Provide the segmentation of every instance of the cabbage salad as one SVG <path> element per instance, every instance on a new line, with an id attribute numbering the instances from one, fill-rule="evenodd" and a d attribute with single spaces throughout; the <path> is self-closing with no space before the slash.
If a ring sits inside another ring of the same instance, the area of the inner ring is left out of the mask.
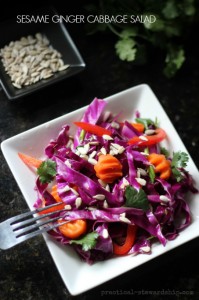
<path id="1" fill-rule="evenodd" d="M 66 124 L 60 130 L 56 139 L 50 141 L 45 150 L 46 159 L 39 164 L 37 171 L 36 188 L 39 196 L 34 205 L 37 208 L 60 202 L 60 206 L 55 206 L 53 214 L 60 216 L 57 222 L 61 225 L 48 232 L 60 243 L 72 247 L 84 261 L 90 264 L 113 257 L 123 255 L 150 254 L 152 243 L 158 242 L 165 246 L 168 240 L 173 240 L 179 235 L 180 231 L 187 227 L 191 222 L 191 213 L 185 197 L 189 191 L 196 193 L 192 177 L 185 169 L 187 165 L 188 155 L 181 151 L 170 154 L 167 149 L 161 147 L 161 141 L 166 139 L 166 131 L 159 127 L 157 120 L 146 119 L 141 117 L 139 112 L 135 112 L 134 121 L 122 119 L 122 112 L 115 115 L 105 110 L 107 101 L 95 98 L 87 108 L 81 120 L 74 120 L 75 132 L 72 136 L 70 130 L 70 125 Z"/>

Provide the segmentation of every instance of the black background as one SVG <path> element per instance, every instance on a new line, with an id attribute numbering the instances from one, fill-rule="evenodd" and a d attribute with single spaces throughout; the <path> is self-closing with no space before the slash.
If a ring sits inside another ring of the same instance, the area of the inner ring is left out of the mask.
<path id="1" fill-rule="evenodd" d="M 168 79 L 162 74 L 163 56 L 157 51 L 152 51 L 149 55 L 148 63 L 144 65 L 138 65 L 121 61 L 115 56 L 114 45 L 117 39 L 113 35 L 107 34 L 86 35 L 84 24 L 68 24 L 67 28 L 86 63 L 86 70 L 73 77 L 32 95 L 13 102 L 9 101 L 1 89 L 0 94 L 0 142 L 17 134 L 90 103 L 94 97 L 106 97 L 130 87 L 143 83 L 148 83 L 157 96 L 171 120 L 197 166 L 199 167 L 198 149 L 199 141 L 199 95 L 198 91 L 199 81 L 199 63 L 198 59 L 199 47 L 195 40 L 195 30 L 186 46 L 187 59 L 183 67 L 174 79 Z M 178 292 L 186 291 L 188 295 L 180 294 L 179 299 L 199 299 L 199 262 L 198 258 L 199 248 L 198 238 L 185 244 L 154 260 L 147 263 L 79 296 L 72 297 L 64 285 L 48 251 L 43 238 L 40 236 L 6 251 L 0 250 L 0 300 L 18 299 L 22 300 L 81 299 L 104 299 L 103 292 L 107 293 L 108 297 L 122 297 L 121 293 L 131 293 L 133 289 L 142 295 L 125 295 L 130 299 L 139 299 L 143 296 L 147 299 L 165 299 L 176 298 Z M 0 155 L 0 221 L 22 212 L 28 208 L 1 152 Z M 44 5 L 45 2 L 38 4 L 28 3 L 28 8 L 20 4 L 15 8 L 8 3 L 6 3 L 0 14 L 1 21 L 14 17 L 18 14 L 30 14 L 34 9 Z M 85 12 L 81 1 L 73 1 L 62 4 L 56 2 L 52 3 L 61 15 L 70 14 L 84 14 Z M 155 295 L 155 291 L 163 291 L 159 295 Z M 153 295 L 146 295 L 150 291 L 154 291 Z M 173 293 L 174 297 L 165 294 Z"/>

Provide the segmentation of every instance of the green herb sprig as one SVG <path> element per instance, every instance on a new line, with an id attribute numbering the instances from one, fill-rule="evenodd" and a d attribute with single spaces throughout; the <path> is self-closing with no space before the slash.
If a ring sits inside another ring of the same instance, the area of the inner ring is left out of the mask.
<path id="1" fill-rule="evenodd" d="M 173 153 L 173 156 L 171 164 L 171 168 L 173 175 L 176 179 L 178 182 L 182 180 L 184 176 L 180 169 L 183 168 L 185 168 L 189 159 L 188 154 L 184 152 L 180 151 Z"/>
<path id="2" fill-rule="evenodd" d="M 198 0 L 184 0 L 180 1 L 176 0 L 167 0 L 163 1 L 149 0 L 142 1 L 142 0 L 133 1 L 125 0 L 100 0 L 96 3 L 93 3 L 89 0 L 85 7 L 90 14 L 98 15 L 119 16 L 127 16 L 127 21 L 123 22 L 95 22 L 91 24 L 87 24 L 89 33 L 103 32 L 108 31 L 117 36 L 117 40 L 115 46 L 116 53 L 121 60 L 129 62 L 141 62 L 143 63 L 147 61 L 147 54 L 150 47 L 158 49 L 164 54 L 164 66 L 163 73 L 169 78 L 173 77 L 182 66 L 184 64 L 186 56 L 185 50 L 186 42 L 190 34 L 193 30 L 193 26 L 199 21 L 198 6 L 199 5 Z M 154 16 L 152 21 L 150 16 Z"/>
<path id="3" fill-rule="evenodd" d="M 56 174 L 56 164 L 53 160 L 49 159 L 47 160 L 42 162 L 42 163 L 38 169 L 37 170 L 37 174 L 39 175 L 39 179 L 41 183 L 45 184 L 46 183 L 50 183 L 54 178 Z"/>
<path id="4" fill-rule="evenodd" d="M 72 240 L 71 239 L 70 244 L 76 244 L 81 245 L 83 250 L 86 251 L 88 251 L 94 248 L 96 244 L 98 236 L 99 236 L 97 232 L 90 232 L 80 239 L 76 240 Z"/>
<path id="5" fill-rule="evenodd" d="M 142 209 L 145 211 L 149 209 L 149 204 L 146 193 L 145 193 L 143 189 L 141 189 L 138 191 L 130 185 L 126 187 L 125 194 L 126 199 L 125 206 L 128 207 L 132 207 Z"/>

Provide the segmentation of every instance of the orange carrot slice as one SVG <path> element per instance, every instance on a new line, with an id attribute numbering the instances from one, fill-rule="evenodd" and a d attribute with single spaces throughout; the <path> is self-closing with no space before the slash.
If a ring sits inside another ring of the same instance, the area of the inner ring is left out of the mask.
<path id="1" fill-rule="evenodd" d="M 94 167 L 96 174 L 96 176 L 102 180 L 107 183 L 111 183 L 123 175 L 122 170 L 122 166 L 119 160 L 115 157 L 109 154 L 105 155 L 100 155 L 97 163 Z"/>
<path id="2" fill-rule="evenodd" d="M 74 220 L 62 225 L 58 227 L 61 233 L 65 236 L 72 239 L 75 239 L 81 236 L 81 235 L 86 233 L 87 228 L 87 224 L 86 220 L 80 219 L 76 220 Z M 61 223 L 65 220 L 58 220 L 58 223 Z"/>
<path id="3" fill-rule="evenodd" d="M 160 173 L 160 178 L 165 180 L 169 178 L 171 175 L 171 165 L 170 161 L 166 159 L 165 155 L 154 153 L 150 153 L 147 158 L 149 162 L 155 166 L 155 170 L 154 168 L 155 173 Z"/>
<path id="4" fill-rule="evenodd" d="M 57 189 L 57 185 L 54 185 L 52 188 L 51 194 L 54 198 L 56 201 L 57 202 L 63 202 L 58 193 Z"/>
<path id="5" fill-rule="evenodd" d="M 34 157 L 26 155 L 26 154 L 19 152 L 18 155 L 23 162 L 27 165 L 31 167 L 39 168 L 42 162 L 42 160 L 40 160 Z"/>
<path id="6" fill-rule="evenodd" d="M 143 133 L 145 128 L 143 124 L 139 123 L 131 123 L 131 124 L 138 132 Z"/>

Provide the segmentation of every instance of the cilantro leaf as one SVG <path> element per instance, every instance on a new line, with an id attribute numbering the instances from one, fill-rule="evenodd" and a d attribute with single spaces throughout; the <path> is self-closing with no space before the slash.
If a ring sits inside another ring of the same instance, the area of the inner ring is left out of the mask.
<path id="1" fill-rule="evenodd" d="M 133 37 L 137 35 L 137 31 L 138 31 L 136 27 L 129 27 L 121 31 L 120 36 L 125 39 L 126 38 Z"/>
<path id="2" fill-rule="evenodd" d="M 172 163 L 171 165 L 172 167 L 176 167 L 181 168 L 179 167 L 185 168 L 187 165 L 187 163 L 189 159 L 188 154 L 184 152 L 180 151 L 176 152 L 174 152 L 173 155 Z"/>
<path id="3" fill-rule="evenodd" d="M 183 179 L 183 175 L 181 171 L 180 172 L 180 168 L 185 168 L 189 159 L 188 154 L 184 152 L 178 151 L 173 153 L 173 158 L 171 164 L 171 166 L 172 172 L 174 176 L 178 182 L 182 180 Z"/>
<path id="4" fill-rule="evenodd" d="M 170 157 L 169 156 L 169 151 L 164 147 L 160 147 L 160 150 L 161 154 L 165 155 L 166 158 Z"/>
<path id="5" fill-rule="evenodd" d="M 160 18 L 161 17 L 156 15 L 155 18 L 156 16 L 156 21 L 154 22 L 149 22 L 146 18 L 146 20 L 143 25 L 144 25 L 144 26 L 147 30 L 155 32 L 164 31 L 165 27 L 165 22 Z M 143 15 L 143 19 L 145 17 L 147 17 Z"/>
<path id="6" fill-rule="evenodd" d="M 184 3 L 182 3 L 184 11 L 187 16 L 193 16 L 196 12 L 196 8 L 194 6 L 195 4 L 193 0 L 188 0 L 184 1 Z"/>
<path id="7" fill-rule="evenodd" d="M 170 19 L 174 19 L 179 16 L 179 12 L 180 13 L 177 6 L 177 2 L 176 4 L 173 0 L 168 0 L 162 11 L 165 17 L 165 18 Z"/>
<path id="8" fill-rule="evenodd" d="M 130 61 L 134 61 L 136 56 L 136 53 L 137 49 L 135 48 L 136 44 L 135 40 L 132 38 L 128 37 L 126 38 L 121 38 L 115 45 L 116 52 L 120 59 L 123 60 Z"/>
<path id="9" fill-rule="evenodd" d="M 164 69 L 164 74 L 169 78 L 171 78 L 176 73 L 178 69 L 180 69 L 185 60 L 185 56 L 184 49 L 180 47 L 168 47 L 168 52 L 165 61 L 166 65 Z"/>
<path id="10" fill-rule="evenodd" d="M 172 168 L 172 172 L 177 181 L 178 182 L 179 182 L 183 179 L 183 175 L 180 170 L 176 168 Z"/>
<path id="11" fill-rule="evenodd" d="M 56 174 L 56 164 L 53 160 L 49 159 L 47 160 L 42 162 L 42 164 L 40 166 L 37 170 L 37 174 L 39 175 L 39 179 L 41 182 L 42 183 L 48 183 L 52 181 Z"/>
<path id="12" fill-rule="evenodd" d="M 87 14 L 98 15 L 116 16 L 119 15 L 126 15 L 129 17 L 118 24 L 117 20 L 112 22 L 94 22 L 85 24 L 86 28 L 90 29 L 90 33 L 103 32 L 110 32 L 120 38 L 119 39 L 115 46 L 116 52 L 120 59 L 131 62 L 134 61 L 139 64 L 146 62 L 148 58 L 156 59 L 147 53 L 151 54 L 151 49 L 158 49 L 162 57 L 166 54 L 166 60 L 163 72 L 165 76 L 169 78 L 173 77 L 182 66 L 185 60 L 185 51 L 189 45 L 189 38 L 190 34 L 193 30 L 194 25 L 198 23 L 198 0 L 185 0 L 181 1 L 173 0 L 167 0 L 163 1 L 151 0 L 144 1 L 140 0 L 134 1 L 126 0 L 120 1 L 122 0 L 99 0 L 94 4 L 92 3 L 86 6 Z M 142 25 L 138 22 L 132 22 L 132 16 L 140 17 L 138 19 L 143 20 Z M 140 45 L 146 49 L 146 54 L 140 49 Z M 173 49 L 169 50 L 171 46 Z"/>
<path id="13" fill-rule="evenodd" d="M 126 199 L 125 206 L 130 207 L 139 208 L 144 210 L 145 211 L 149 209 L 149 204 L 146 193 L 145 193 L 143 189 L 141 189 L 138 191 L 130 185 L 126 187 L 125 194 Z"/>
<path id="14" fill-rule="evenodd" d="M 99 236 L 97 232 L 93 232 L 86 234 L 84 237 L 78 240 L 72 240 L 71 239 L 70 244 L 75 244 L 82 245 L 82 249 L 85 251 L 88 251 L 94 248 L 96 244 L 98 236 Z"/>

